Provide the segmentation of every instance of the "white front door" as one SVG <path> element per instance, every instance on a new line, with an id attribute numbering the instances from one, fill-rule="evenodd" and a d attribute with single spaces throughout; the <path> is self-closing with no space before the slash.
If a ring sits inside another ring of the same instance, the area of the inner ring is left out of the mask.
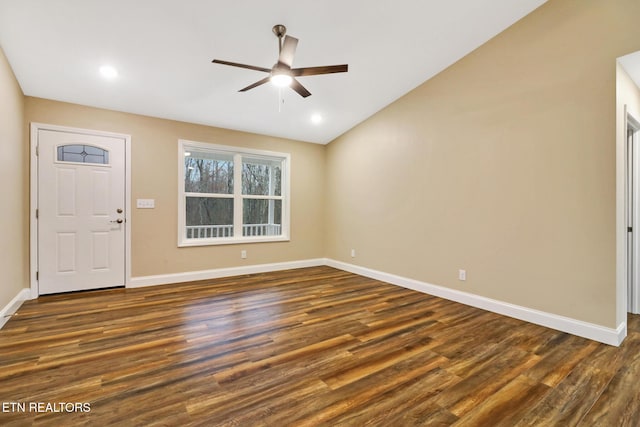
<path id="1" fill-rule="evenodd" d="M 39 294 L 47 294 L 119 286 L 125 285 L 125 139 L 117 137 L 38 129 L 38 277 Z"/>

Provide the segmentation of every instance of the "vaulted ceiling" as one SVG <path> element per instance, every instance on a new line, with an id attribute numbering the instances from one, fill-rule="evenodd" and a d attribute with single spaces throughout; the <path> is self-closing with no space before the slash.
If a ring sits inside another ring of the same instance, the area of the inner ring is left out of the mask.
<path id="1" fill-rule="evenodd" d="M 618 58 L 618 60 L 627 73 L 632 79 L 636 85 L 640 88 L 640 51 L 628 54 L 622 57 Z"/>
<path id="2" fill-rule="evenodd" d="M 207 0 L 0 0 L 0 43 L 26 95 L 146 115 L 319 143 L 327 143 L 452 64 L 541 5 L 546 0 L 334 0 L 314 1 L 288 0 L 223 2 Z M 242 94 L 238 90 L 264 77 L 261 72 L 212 64 L 214 58 L 272 68 L 278 54 L 277 39 L 270 30 L 276 24 L 285 24 L 288 34 L 299 39 L 293 67 L 302 67 L 348 63 L 349 73 L 302 77 L 298 79 L 313 95 L 304 99 L 287 87 L 281 92 L 269 83 Z M 107 64 L 116 68 L 119 76 L 108 81 L 100 75 L 99 68 Z M 319 124 L 310 121 L 313 114 L 323 117 Z"/>

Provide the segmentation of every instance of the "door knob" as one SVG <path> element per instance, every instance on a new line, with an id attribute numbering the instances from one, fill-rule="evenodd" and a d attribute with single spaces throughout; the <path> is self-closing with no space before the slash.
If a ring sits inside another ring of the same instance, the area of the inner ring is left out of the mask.
<path id="1" fill-rule="evenodd" d="M 117 209 L 117 213 L 122 213 L 123 211 L 123 209 L 119 208 Z"/>
<path id="2" fill-rule="evenodd" d="M 119 218 L 118 219 L 110 221 L 110 223 L 116 223 L 120 224 L 123 223 L 123 219 Z"/>

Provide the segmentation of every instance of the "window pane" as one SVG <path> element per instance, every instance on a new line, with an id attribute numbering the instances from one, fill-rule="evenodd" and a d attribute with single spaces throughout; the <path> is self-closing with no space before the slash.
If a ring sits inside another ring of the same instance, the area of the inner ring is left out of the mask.
<path id="1" fill-rule="evenodd" d="M 186 197 L 186 234 L 187 238 L 202 238 L 233 237 L 233 199 L 227 198 Z"/>
<path id="2" fill-rule="evenodd" d="M 192 152 L 185 156 L 185 192 L 190 192 L 220 194 L 233 194 L 233 156 L 223 153 L 208 153 Z"/>
<path id="3" fill-rule="evenodd" d="M 86 163 L 99 164 L 109 164 L 109 152 L 101 148 L 88 145 L 73 144 L 73 145 L 57 146 L 57 161 L 64 162 Z"/>
<path id="4" fill-rule="evenodd" d="M 258 236 L 263 235 L 270 236 L 282 234 L 281 226 L 282 222 L 282 200 L 248 199 L 243 199 L 243 236 Z"/>
<path id="5" fill-rule="evenodd" d="M 282 160 L 271 160 L 255 158 L 250 158 L 244 157 L 242 165 L 242 193 L 246 195 L 274 195 L 281 196 Z"/>

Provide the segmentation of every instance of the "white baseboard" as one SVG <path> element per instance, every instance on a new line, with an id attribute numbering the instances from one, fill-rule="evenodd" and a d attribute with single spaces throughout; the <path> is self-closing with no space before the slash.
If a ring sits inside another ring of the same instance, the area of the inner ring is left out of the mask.
<path id="1" fill-rule="evenodd" d="M 626 322 L 622 323 L 615 329 L 501 301 L 412 279 L 326 258 L 314 259 L 277 263 L 253 265 L 160 275 L 132 277 L 127 287 L 132 288 L 211 279 L 292 269 L 325 265 L 406 288 L 496 313 L 554 329 L 614 346 L 619 346 L 627 335 Z M 28 292 L 23 300 L 29 297 Z M 23 290 L 21 294 L 29 290 Z"/>
<path id="2" fill-rule="evenodd" d="M 325 265 L 327 261 L 323 258 L 314 259 L 277 263 L 263 264 L 226 268 L 179 273 L 160 275 L 132 277 L 127 287 L 133 288 L 140 287 L 193 281 L 219 278 L 284 270 Z"/>
<path id="3" fill-rule="evenodd" d="M 15 313 L 25 300 L 31 299 L 31 292 L 29 288 L 24 288 L 4 307 L 0 311 L 0 329 L 2 328 L 14 313 Z"/>
<path id="4" fill-rule="evenodd" d="M 525 307 L 488 298 L 465 292 L 423 282 L 359 266 L 330 259 L 326 259 L 326 265 L 357 274 L 453 301 L 540 325 L 618 347 L 626 336 L 626 322 L 622 323 L 615 329 Z"/>

